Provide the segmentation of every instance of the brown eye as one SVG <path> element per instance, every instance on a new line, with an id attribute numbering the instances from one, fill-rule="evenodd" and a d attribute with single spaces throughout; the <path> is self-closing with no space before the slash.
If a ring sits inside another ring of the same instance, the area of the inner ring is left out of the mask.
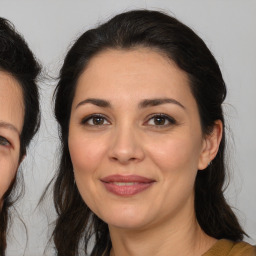
<path id="1" fill-rule="evenodd" d="M 154 124 L 157 125 L 165 125 L 166 119 L 167 118 L 161 117 L 154 117 L 153 121 L 154 119 Z"/>
<path id="2" fill-rule="evenodd" d="M 98 126 L 107 125 L 111 123 L 106 119 L 107 118 L 101 115 L 90 115 L 90 116 L 83 119 L 81 123 L 82 125 L 93 126 Z"/>
<path id="3" fill-rule="evenodd" d="M 93 125 L 103 125 L 104 123 L 104 118 L 100 117 L 93 117 L 92 120 Z"/>
<path id="4" fill-rule="evenodd" d="M 165 127 L 176 124 L 176 120 L 171 117 L 167 115 L 163 114 L 156 114 L 158 115 L 154 115 L 148 120 L 147 124 L 151 126 L 160 127 L 162 126 Z"/>

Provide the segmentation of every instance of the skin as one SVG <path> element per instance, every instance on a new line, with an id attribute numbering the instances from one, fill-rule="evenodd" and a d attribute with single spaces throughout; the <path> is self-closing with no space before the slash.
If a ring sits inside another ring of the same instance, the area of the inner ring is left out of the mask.
<path id="1" fill-rule="evenodd" d="M 20 135 L 22 130 L 24 117 L 24 112 L 23 99 L 22 92 L 20 86 L 16 80 L 12 76 L 5 72 L 0 71 L 0 178 L 0 209 L 2 208 L 3 196 L 11 184 L 16 174 L 18 168 L 20 156 Z"/>
<path id="2" fill-rule="evenodd" d="M 201 255 L 217 241 L 206 235 L 199 226 L 196 219 L 194 209 L 194 182 L 198 170 L 203 170 L 216 155 L 221 138 L 222 130 L 222 125 L 220 121 L 216 121 L 212 134 L 208 136 L 202 135 L 199 114 L 196 102 L 191 92 L 187 75 L 171 61 L 158 52 L 151 49 L 139 48 L 131 50 L 107 50 L 94 57 L 79 78 L 72 106 L 69 131 L 69 147 L 77 186 L 84 201 L 96 215 L 108 224 L 113 247 L 110 255 L 169 255 Z M 100 179 L 113 174 L 130 175 L 138 175 L 155 180 L 151 187 L 135 195 L 127 197 L 118 196 L 106 190 Z M 172 101 L 154 106 L 140 106 L 144 99 L 172 99 Z M 92 98 L 105 100 L 109 102 L 111 107 L 98 106 L 91 102 L 84 101 Z M 157 114 L 163 114 L 176 120 L 171 122 L 166 118 L 162 118 L 160 124 L 153 115 Z M 100 125 L 95 125 L 96 119 L 87 119 L 92 114 L 101 114 Z"/>

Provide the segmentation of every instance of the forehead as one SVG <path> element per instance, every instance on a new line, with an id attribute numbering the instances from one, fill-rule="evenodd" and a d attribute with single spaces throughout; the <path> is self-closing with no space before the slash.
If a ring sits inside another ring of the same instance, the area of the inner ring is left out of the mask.
<path id="1" fill-rule="evenodd" d="M 9 123 L 16 127 L 20 134 L 23 126 L 24 114 L 24 107 L 22 90 L 19 84 L 16 79 L 6 72 L 0 71 L 0 119 L 2 122 Z"/>
<path id="2" fill-rule="evenodd" d="M 182 70 L 172 61 L 162 53 L 148 48 L 136 48 L 138 49 L 122 50 L 114 50 L 112 49 L 104 51 L 92 58 L 84 71 L 81 75 L 78 80 L 74 101 L 73 103 L 76 103 L 86 97 L 103 97 L 110 100 L 112 99 L 119 100 L 124 102 L 129 99 L 134 101 L 140 98 L 152 98 L 169 96 L 182 101 L 189 97 L 193 97 L 190 89 L 188 75 Z"/>

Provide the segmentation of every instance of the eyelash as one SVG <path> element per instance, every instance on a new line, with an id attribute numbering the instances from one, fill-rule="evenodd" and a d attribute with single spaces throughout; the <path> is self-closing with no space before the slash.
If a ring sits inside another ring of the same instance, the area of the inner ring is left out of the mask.
<path id="1" fill-rule="evenodd" d="M 104 125 L 108 125 L 110 123 L 104 115 L 98 114 L 93 114 L 89 116 L 88 116 L 83 119 L 82 118 L 81 124 L 83 125 L 99 127 Z M 159 125 L 149 124 L 149 126 L 153 126 L 157 128 L 170 127 L 168 126 L 174 125 L 177 123 L 176 120 L 168 115 L 160 113 L 158 114 L 154 114 L 150 116 L 144 124 L 149 123 L 149 121 L 155 119 L 155 118 L 159 118 L 164 119 L 164 124 L 166 121 L 166 119 L 169 123 L 167 124 Z M 103 123 L 101 124 L 89 124 L 90 119 L 92 122 L 94 118 L 94 120 L 97 118 L 101 119 L 101 122 L 103 119 Z M 104 124 L 105 121 L 107 121 L 107 124 Z"/>
<path id="2" fill-rule="evenodd" d="M 0 146 L 10 146 L 11 144 L 7 139 L 1 136 L 0 137 Z"/>
<path id="3" fill-rule="evenodd" d="M 93 114 L 91 115 L 90 115 L 86 117 L 83 119 L 82 119 L 81 123 L 82 125 L 93 126 L 100 126 L 102 125 L 92 124 L 87 123 L 91 120 L 98 118 L 106 120 L 108 119 L 103 115 L 99 114 Z M 108 122 L 109 124 L 109 121 Z"/>
<path id="4" fill-rule="evenodd" d="M 169 123 L 168 124 L 158 125 L 154 124 L 156 125 L 151 125 L 149 126 L 153 126 L 157 128 L 168 127 L 176 124 L 177 123 L 175 119 L 173 117 L 169 117 L 171 116 L 165 114 L 159 113 L 160 114 L 155 114 L 151 115 L 146 123 L 149 123 L 149 121 L 154 119 L 159 118 L 164 119 L 164 124 L 166 121 L 166 119 Z"/>

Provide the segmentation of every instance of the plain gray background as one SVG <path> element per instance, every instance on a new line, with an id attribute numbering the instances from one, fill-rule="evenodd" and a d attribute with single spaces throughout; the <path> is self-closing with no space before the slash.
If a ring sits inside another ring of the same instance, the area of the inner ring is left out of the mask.
<path id="1" fill-rule="evenodd" d="M 230 184 L 226 192 L 226 197 L 235 210 L 245 230 L 252 237 L 246 241 L 256 244 L 256 170 L 255 166 L 256 150 L 256 34 L 256 0 L 146 0 L 128 1 L 121 0 L 89 1 L 75 0 L 71 1 L 63 0 L 0 0 L 0 16 L 7 18 L 13 22 L 19 32 L 24 35 L 25 39 L 44 67 L 44 73 L 49 76 L 56 77 L 67 50 L 77 37 L 87 29 L 95 26 L 122 11 L 139 8 L 145 8 L 165 11 L 173 15 L 192 28 L 202 37 L 215 56 L 222 70 L 228 89 L 228 96 L 224 105 L 227 122 L 232 132 L 228 131 L 229 149 Z M 23 172 L 26 184 L 26 194 L 18 203 L 17 208 L 26 224 L 28 233 L 28 241 L 26 241 L 25 230 L 20 221 L 14 214 L 14 222 L 9 236 L 7 256 L 16 256 L 23 255 L 30 256 L 53 255 L 50 251 L 43 253 L 49 233 L 47 224 L 54 220 L 51 198 L 46 201 L 44 208 L 36 208 L 37 203 L 44 188 L 54 174 L 58 157 L 57 146 L 58 142 L 57 127 L 53 117 L 51 99 L 55 81 L 49 78 L 40 82 L 41 90 L 42 123 L 40 132 L 33 142 L 29 150 L 28 155 L 20 169 Z M 45 210 L 50 214 L 45 216 Z"/>

